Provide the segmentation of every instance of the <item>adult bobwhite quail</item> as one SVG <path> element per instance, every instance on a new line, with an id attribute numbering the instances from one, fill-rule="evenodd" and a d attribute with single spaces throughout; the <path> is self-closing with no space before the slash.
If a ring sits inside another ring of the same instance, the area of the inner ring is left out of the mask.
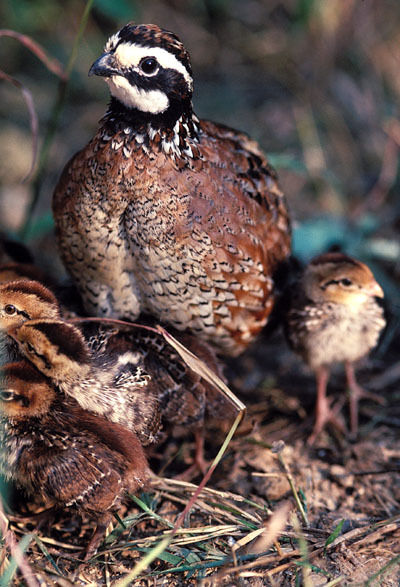
<path id="1" fill-rule="evenodd" d="M 313 432 L 308 441 L 312 444 L 328 422 L 335 420 L 335 410 L 330 408 L 330 403 L 326 395 L 327 385 L 331 366 L 336 363 L 344 363 L 350 394 L 350 428 L 352 437 L 356 437 L 358 430 L 358 400 L 363 397 L 369 397 L 377 401 L 383 401 L 380 397 L 363 390 L 356 382 L 354 370 L 354 363 L 368 354 L 376 345 L 386 323 L 383 309 L 377 302 L 376 297 L 382 298 L 384 294 L 369 268 L 361 262 L 341 253 L 327 253 L 314 258 L 307 266 L 299 281 L 292 289 L 291 302 L 286 317 L 286 335 L 291 346 L 315 372 L 317 383 L 316 419 Z"/>
<path id="2" fill-rule="evenodd" d="M 132 432 L 93 413 L 85 411 L 73 398 L 63 395 L 40 373 L 25 360 L 17 363 L 7 364 L 1 372 L 2 384 L 0 391 L 0 436 L 2 449 L 0 453 L 0 472 L 32 496 L 40 497 L 46 506 L 58 509 L 70 508 L 81 514 L 85 513 L 96 519 L 96 529 L 86 549 L 86 560 L 94 553 L 112 517 L 112 513 L 118 510 L 125 491 L 135 493 L 143 488 L 149 477 L 148 465 L 140 442 Z"/>
<path id="3" fill-rule="evenodd" d="M 108 110 L 95 137 L 65 167 L 54 194 L 53 205 L 59 248 L 64 262 L 80 290 L 87 311 L 96 315 L 134 319 L 143 311 L 180 330 L 189 330 L 212 343 L 222 353 L 236 355 L 244 350 L 266 323 L 274 303 L 275 293 L 274 275 L 289 255 L 291 243 L 289 217 L 284 197 L 277 183 L 276 175 L 257 145 L 244 134 L 216 123 L 198 119 L 192 109 L 193 81 L 189 55 L 176 35 L 155 25 L 137 25 L 129 23 L 107 41 L 104 54 L 92 65 L 89 74 L 101 75 L 110 87 L 111 99 Z"/>

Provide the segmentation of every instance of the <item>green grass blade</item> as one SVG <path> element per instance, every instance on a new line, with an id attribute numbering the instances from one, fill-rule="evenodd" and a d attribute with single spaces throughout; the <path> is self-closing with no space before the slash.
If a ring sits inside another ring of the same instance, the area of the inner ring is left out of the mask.
<path id="1" fill-rule="evenodd" d="M 34 534 L 33 537 L 36 543 L 46 558 L 48 560 L 55 570 L 60 576 L 64 576 L 64 575 L 57 565 L 53 558 L 50 554 L 47 548 L 37 535 Z"/>
<path id="2" fill-rule="evenodd" d="M 334 529 L 333 531 L 327 539 L 325 543 L 324 550 L 324 555 L 326 554 L 326 550 L 329 545 L 334 542 L 334 541 L 339 535 L 345 522 L 345 519 L 342 519 Z"/>

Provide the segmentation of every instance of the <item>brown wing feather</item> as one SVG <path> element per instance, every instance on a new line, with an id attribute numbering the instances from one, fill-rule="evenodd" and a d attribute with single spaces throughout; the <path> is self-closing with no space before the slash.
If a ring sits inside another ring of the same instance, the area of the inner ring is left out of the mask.
<path id="1" fill-rule="evenodd" d="M 53 204 L 60 246 L 65 263 L 73 273 L 90 310 L 96 313 L 136 318 L 141 309 L 180 329 L 188 328 L 195 331 L 229 354 L 236 354 L 245 348 L 267 321 L 274 301 L 273 274 L 290 253 L 290 226 L 286 206 L 274 173 L 257 147 L 243 134 L 210 122 L 201 122 L 200 143 L 192 142 L 195 157 L 182 167 L 155 144 L 144 150 L 132 140 L 129 145 L 122 131 L 114 137 L 114 142 L 125 144 L 130 156 L 122 156 L 121 148 L 115 152 L 104 138 L 104 129 L 67 164 L 55 192 Z M 198 298 L 203 298 L 208 305 L 207 311 L 199 307 Z M 128 286 L 134 295 L 125 300 Z M 113 243 L 113 257 L 108 243 Z"/>

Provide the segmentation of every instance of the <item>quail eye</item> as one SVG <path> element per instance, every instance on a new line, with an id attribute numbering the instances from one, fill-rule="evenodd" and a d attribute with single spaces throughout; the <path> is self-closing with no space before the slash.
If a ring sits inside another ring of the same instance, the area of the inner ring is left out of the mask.
<path id="1" fill-rule="evenodd" d="M 347 278 L 344 278 L 340 280 L 340 283 L 345 286 L 349 286 L 352 285 L 352 281 Z"/>
<path id="2" fill-rule="evenodd" d="M 31 353 L 34 353 L 35 350 L 33 345 L 29 342 L 27 342 L 26 345 L 27 350 Z"/>
<path id="3" fill-rule="evenodd" d="M 155 73 L 158 69 L 158 63 L 156 59 L 152 57 L 147 57 L 142 59 L 139 65 L 140 69 L 147 75 L 150 75 Z"/>
<path id="4" fill-rule="evenodd" d="M 14 399 L 14 393 L 10 391 L 0 391 L 0 400 L 5 401 L 10 401 Z"/>
<path id="5" fill-rule="evenodd" d="M 15 306 L 11 304 L 7 304 L 6 306 L 5 304 L 4 310 L 6 314 L 11 316 L 17 312 L 17 310 Z"/>

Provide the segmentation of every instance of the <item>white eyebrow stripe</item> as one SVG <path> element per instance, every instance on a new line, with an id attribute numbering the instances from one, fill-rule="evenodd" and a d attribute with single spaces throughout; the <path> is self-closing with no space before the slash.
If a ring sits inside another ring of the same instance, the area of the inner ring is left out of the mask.
<path id="1" fill-rule="evenodd" d="M 104 52 L 108 52 L 112 50 L 116 46 L 120 39 L 119 32 L 121 31 L 118 31 L 118 32 L 111 36 L 107 41 L 104 47 Z"/>
<path id="2" fill-rule="evenodd" d="M 138 67 L 141 60 L 145 57 L 155 57 L 159 63 L 163 68 L 176 70 L 182 74 L 188 84 L 188 85 L 191 90 L 193 81 L 188 71 L 182 63 L 171 53 L 160 47 L 155 47 L 141 46 L 131 43 L 120 43 L 114 53 L 120 64 L 124 67 Z"/>

